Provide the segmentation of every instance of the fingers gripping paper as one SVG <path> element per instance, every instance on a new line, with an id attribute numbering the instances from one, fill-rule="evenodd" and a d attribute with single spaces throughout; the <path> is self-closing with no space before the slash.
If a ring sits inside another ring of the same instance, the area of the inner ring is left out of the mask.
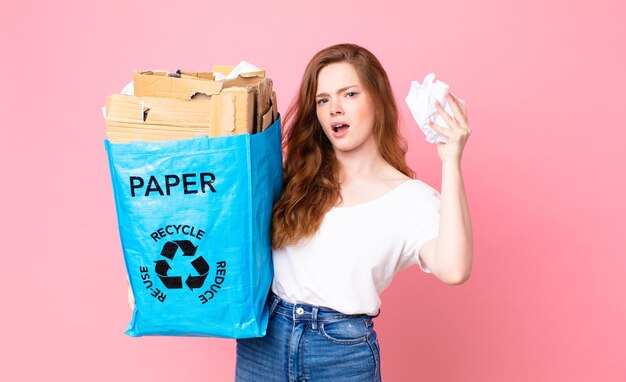
<path id="1" fill-rule="evenodd" d="M 132 336 L 165 335 L 212 336 L 234 338 L 258 337 L 265 334 L 268 318 L 265 302 L 272 278 L 270 231 L 272 205 L 281 192 L 282 181 L 281 132 L 279 118 L 265 131 L 255 134 L 244 134 L 213 138 L 200 137 L 188 140 L 153 142 L 137 142 L 118 144 L 105 141 L 109 161 L 124 257 L 136 303 L 132 318 L 126 333 Z"/>
<path id="2" fill-rule="evenodd" d="M 438 133 L 429 126 L 428 122 L 431 121 L 442 127 L 447 128 L 447 124 L 435 107 L 435 101 L 438 101 L 449 115 L 453 116 L 452 109 L 445 99 L 445 95 L 450 86 L 441 81 L 435 81 L 435 74 L 431 73 L 426 76 L 421 84 L 417 81 L 412 81 L 408 94 L 405 100 L 414 118 L 425 135 L 428 142 L 433 143 L 441 142 L 446 144 L 447 138 Z M 462 103 L 464 104 L 464 100 L 458 99 Z"/>

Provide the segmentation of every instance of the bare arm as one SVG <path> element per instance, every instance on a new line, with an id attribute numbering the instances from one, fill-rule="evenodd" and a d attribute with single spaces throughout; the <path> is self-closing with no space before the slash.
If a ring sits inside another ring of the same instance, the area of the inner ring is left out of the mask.
<path id="1" fill-rule="evenodd" d="M 444 162 L 442 166 L 442 179 L 439 233 L 438 237 L 429 241 L 423 245 L 420 251 L 420 257 L 437 278 L 448 284 L 461 284 L 470 277 L 473 253 L 473 242 L 471 221 L 461 172 L 460 163 Z"/>
<path id="2" fill-rule="evenodd" d="M 465 107 L 449 93 L 446 97 L 454 112 L 454 118 L 448 115 L 441 106 L 437 106 L 438 110 L 450 128 L 446 129 L 431 123 L 431 127 L 448 139 L 448 143 L 438 143 L 437 148 L 442 164 L 442 177 L 440 215 L 439 233 L 438 237 L 429 241 L 422 246 L 419 256 L 437 278 L 448 284 L 460 284 L 467 280 L 471 273 L 473 253 L 473 238 L 471 221 L 461 169 L 461 157 L 466 142 L 471 132 L 467 122 L 467 113 Z"/>

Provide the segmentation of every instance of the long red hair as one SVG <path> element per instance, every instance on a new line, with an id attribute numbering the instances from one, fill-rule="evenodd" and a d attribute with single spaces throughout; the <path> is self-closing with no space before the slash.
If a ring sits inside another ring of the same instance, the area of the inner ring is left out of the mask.
<path id="1" fill-rule="evenodd" d="M 376 57 L 365 48 L 352 44 L 339 44 L 324 49 L 316 54 L 307 65 L 298 94 L 288 109 L 284 119 L 285 133 L 282 144 L 285 149 L 284 178 L 284 192 L 274 206 L 272 218 L 272 246 L 276 249 L 295 244 L 301 239 L 312 236 L 318 229 L 326 212 L 341 200 L 339 176 L 340 166 L 331 143 L 325 135 L 317 118 L 315 98 L 317 87 L 318 75 L 321 69 L 330 64 L 344 62 L 352 64 L 363 86 L 374 102 L 375 110 L 374 132 L 382 158 L 391 165 L 409 177 L 413 178 L 414 174 L 405 161 L 406 144 L 399 132 L 397 106 L 387 74 Z"/>

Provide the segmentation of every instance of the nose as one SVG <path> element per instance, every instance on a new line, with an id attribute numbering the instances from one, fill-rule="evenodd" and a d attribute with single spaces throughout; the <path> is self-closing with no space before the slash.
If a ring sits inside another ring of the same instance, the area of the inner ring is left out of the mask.
<path id="1" fill-rule="evenodd" d="M 343 114 L 343 110 L 341 104 L 339 100 L 332 100 L 330 110 L 331 116 L 341 115 Z"/>

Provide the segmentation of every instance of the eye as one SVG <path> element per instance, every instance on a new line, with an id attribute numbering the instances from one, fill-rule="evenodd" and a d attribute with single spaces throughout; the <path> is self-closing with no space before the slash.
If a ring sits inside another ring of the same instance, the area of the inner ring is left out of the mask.
<path id="1" fill-rule="evenodd" d="M 325 98 L 321 98 L 323 99 L 319 99 L 317 102 L 318 105 L 321 105 L 327 103 L 328 100 Z"/>
<path id="2" fill-rule="evenodd" d="M 355 92 L 349 92 L 345 94 L 347 95 L 346 96 L 351 98 L 356 96 L 359 93 Z"/>

